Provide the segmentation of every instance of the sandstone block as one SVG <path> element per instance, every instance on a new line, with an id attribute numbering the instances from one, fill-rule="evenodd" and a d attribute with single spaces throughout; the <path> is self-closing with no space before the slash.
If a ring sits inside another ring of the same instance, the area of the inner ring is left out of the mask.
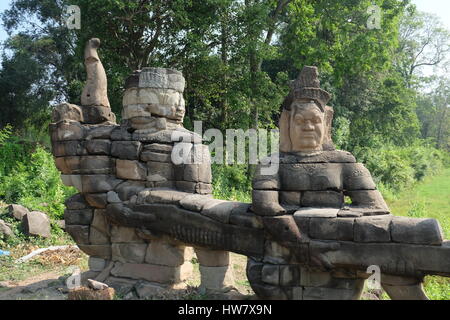
<path id="1" fill-rule="evenodd" d="M 205 249 L 203 248 L 197 247 L 196 249 L 195 247 L 195 252 L 200 265 L 210 267 L 224 267 L 229 265 L 230 263 L 230 257 L 229 252 L 225 251 Z"/>
<path id="2" fill-rule="evenodd" d="M 147 169 L 144 164 L 137 161 L 128 160 L 124 160 L 118 159 L 116 162 L 116 170 L 118 178 L 134 180 L 146 181 Z"/>
<path id="3" fill-rule="evenodd" d="M 293 191 L 289 192 L 285 191 L 281 191 L 280 194 L 280 203 L 283 204 L 287 205 L 300 206 L 301 202 L 301 192 L 297 192 Z"/>
<path id="4" fill-rule="evenodd" d="M 346 194 L 351 198 L 352 202 L 352 206 L 359 206 L 368 208 L 372 208 L 385 210 L 390 211 L 384 200 L 382 196 L 378 190 L 358 190 L 356 191 L 347 191 Z"/>
<path id="5" fill-rule="evenodd" d="M 209 267 L 200 265 L 201 283 L 200 287 L 207 290 L 218 291 L 225 291 L 230 288 L 234 286 L 234 279 L 232 269 L 227 266 L 223 267 Z"/>
<path id="6" fill-rule="evenodd" d="M 363 164 L 359 163 L 353 163 L 349 164 L 344 164 L 344 189 L 349 191 L 354 190 L 375 190 L 376 188 L 375 184 L 372 179 L 371 175 L 367 168 Z"/>
<path id="7" fill-rule="evenodd" d="M 90 209 L 72 210 L 66 209 L 64 215 L 64 219 L 66 223 L 66 225 L 87 225 L 91 224 L 93 216 L 93 211 L 94 210 Z"/>
<path id="8" fill-rule="evenodd" d="M 150 264 L 157 265 L 169 266 L 174 267 L 178 267 L 184 264 L 185 260 L 185 247 L 175 246 L 162 241 L 151 241 L 148 246 L 147 251 L 145 257 L 145 262 Z"/>
<path id="9" fill-rule="evenodd" d="M 154 182 L 170 180 L 174 180 L 174 169 L 172 164 L 170 163 L 166 163 L 150 161 L 148 163 L 147 161 L 148 175 L 147 180 L 150 181 Z"/>
<path id="10" fill-rule="evenodd" d="M 353 241 L 354 219 L 350 218 L 332 218 L 328 219 L 318 218 L 311 218 L 310 221 L 309 233 L 310 237 L 315 239 L 330 240 Z"/>
<path id="11" fill-rule="evenodd" d="M 123 201 L 129 200 L 132 196 L 136 195 L 144 189 L 145 189 L 145 182 L 141 181 L 125 181 L 116 187 L 115 190 L 118 194 L 120 199 Z"/>
<path id="12" fill-rule="evenodd" d="M 191 211 L 200 212 L 207 203 L 211 202 L 212 199 L 211 196 L 207 195 L 191 194 L 193 195 L 188 195 L 181 200 L 180 201 L 180 205 L 184 208 Z"/>
<path id="13" fill-rule="evenodd" d="M 86 141 L 85 146 L 86 149 L 89 154 L 94 155 L 110 155 L 111 149 L 111 142 L 110 140 L 100 139 L 93 139 L 95 140 L 90 140 Z"/>
<path id="14" fill-rule="evenodd" d="M 77 225 L 66 225 L 65 231 L 72 237 L 77 244 L 78 245 L 88 245 L 89 243 L 89 226 Z"/>
<path id="15" fill-rule="evenodd" d="M 107 192 L 114 189 L 122 180 L 117 179 L 115 176 L 106 175 L 102 175 L 85 175 L 81 176 L 82 187 L 84 193 L 96 193 Z"/>
<path id="16" fill-rule="evenodd" d="M 59 122 L 55 124 L 50 124 L 50 132 L 51 140 L 54 141 L 82 140 L 84 138 L 86 131 L 85 127 L 80 124 L 79 122 L 73 121 L 64 120 Z"/>
<path id="17" fill-rule="evenodd" d="M 85 193 L 84 196 L 86 200 L 87 203 L 91 206 L 95 208 L 103 209 L 106 208 L 107 203 L 107 194 L 105 193 Z"/>
<path id="18" fill-rule="evenodd" d="M 336 218 L 339 211 L 339 209 L 335 208 L 312 208 L 304 207 L 306 208 L 301 208 L 294 213 L 294 218 Z"/>
<path id="19" fill-rule="evenodd" d="M 372 216 L 357 218 L 355 220 L 354 234 L 354 238 L 355 242 L 391 242 L 390 227 L 392 216 L 388 215 L 383 216 Z"/>
<path id="20" fill-rule="evenodd" d="M 209 217 L 220 222 L 228 224 L 230 215 L 233 209 L 240 205 L 238 202 L 211 199 L 209 202 L 204 205 L 202 209 L 201 214 Z"/>
<path id="21" fill-rule="evenodd" d="M 343 185 L 341 176 L 342 172 L 342 168 L 341 164 L 329 163 L 306 163 L 304 164 L 280 164 L 279 173 L 281 184 L 281 189 L 287 191 L 322 191 L 331 189 L 342 190 Z"/>
<path id="22" fill-rule="evenodd" d="M 61 179 L 64 185 L 69 186 L 75 187 L 79 192 L 83 192 L 82 178 L 78 175 L 66 175 L 62 174 L 61 177 Z"/>
<path id="23" fill-rule="evenodd" d="M 391 227 L 391 233 L 392 241 L 396 242 L 416 244 L 433 245 L 441 245 L 444 239 L 442 229 L 437 220 L 433 219 L 423 219 L 400 217 L 393 217 Z"/>
<path id="24" fill-rule="evenodd" d="M 344 202 L 344 197 L 341 192 L 329 191 L 307 191 L 303 193 L 302 192 L 301 203 L 303 207 L 324 207 L 341 208 Z"/>
<path id="25" fill-rule="evenodd" d="M 111 245 L 83 245 L 79 244 L 78 247 L 86 254 L 90 256 L 106 259 L 104 260 L 111 260 Z"/>
<path id="26" fill-rule="evenodd" d="M 93 257 L 89 257 L 88 262 L 89 269 L 92 271 L 97 271 L 99 272 L 103 270 L 107 265 L 107 260 L 100 258 Z"/>
<path id="27" fill-rule="evenodd" d="M 63 104 L 58 105 L 53 109 L 52 114 L 52 122 L 56 123 L 60 121 L 69 120 L 80 122 L 84 121 L 83 120 L 83 115 L 82 111 L 80 107 L 76 105 L 67 103 L 63 103 Z"/>
<path id="28" fill-rule="evenodd" d="M 13 217 L 17 220 L 22 221 L 25 215 L 29 213 L 29 210 L 26 208 L 20 205 L 14 204 L 8 206 L 8 211 L 9 215 Z"/>
<path id="29" fill-rule="evenodd" d="M 50 220 L 46 214 L 41 212 L 33 211 L 28 213 L 24 216 L 22 221 L 22 225 L 26 234 L 36 236 L 40 236 L 45 238 L 50 237 L 51 233 Z"/>
<path id="30" fill-rule="evenodd" d="M 147 244 L 133 243 L 113 243 L 111 247 L 112 247 L 112 261 L 119 261 L 125 263 L 143 263 L 146 254 Z"/>
<path id="31" fill-rule="evenodd" d="M 115 225 L 111 225 L 111 242 L 116 243 L 142 243 L 144 242 L 142 238 L 141 238 L 137 236 L 135 228 L 132 228 Z"/>
<path id="32" fill-rule="evenodd" d="M 142 148 L 142 144 L 140 142 L 136 141 L 113 141 L 111 147 L 111 155 L 120 159 L 127 160 L 138 160 Z"/>

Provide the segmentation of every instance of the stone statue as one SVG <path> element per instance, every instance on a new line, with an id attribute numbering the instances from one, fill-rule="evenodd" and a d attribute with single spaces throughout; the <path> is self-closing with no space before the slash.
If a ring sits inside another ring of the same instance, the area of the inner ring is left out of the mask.
<path id="1" fill-rule="evenodd" d="M 91 117 L 79 106 L 64 104 L 55 109 L 50 127 L 55 161 L 65 183 L 76 187 L 81 192 L 66 202 L 66 231 L 74 238 L 81 250 L 90 255 L 89 265 L 95 279 L 119 287 L 133 287 L 141 298 L 147 293 L 175 287 L 191 273 L 189 246 L 194 247 L 199 260 L 203 287 L 210 290 L 225 290 L 232 285 L 228 251 L 248 256 L 247 278 L 258 297 L 266 299 L 343 299 L 359 299 L 365 280 L 372 275 L 370 270 L 380 270 L 380 283 L 392 299 L 427 299 L 421 286 L 425 275 L 450 276 L 450 241 L 445 241 L 437 220 L 396 217 L 391 215 L 368 170 L 349 153 L 335 149 L 331 139 L 332 108 L 327 105 L 331 95 L 320 88 L 317 67 L 305 67 L 291 87 L 291 91 L 283 104 L 280 120 L 280 154 L 268 157 L 279 161 L 279 171 L 267 176 L 263 170 L 268 164 L 264 160 L 258 167 L 254 178 L 251 204 L 213 199 L 211 195 L 211 174 L 208 150 L 199 137 L 183 128 L 184 104 L 183 97 L 184 79 L 180 72 L 168 69 L 148 68 L 136 72 L 127 79 L 124 97 L 123 122 L 119 126 L 106 117 Z M 199 154 L 204 161 L 175 164 L 172 160 L 174 151 L 179 145 L 187 148 L 188 159 L 196 159 Z"/>

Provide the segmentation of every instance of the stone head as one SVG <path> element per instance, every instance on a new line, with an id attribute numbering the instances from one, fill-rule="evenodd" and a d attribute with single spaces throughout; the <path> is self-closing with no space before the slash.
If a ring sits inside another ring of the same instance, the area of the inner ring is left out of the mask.
<path id="1" fill-rule="evenodd" d="M 297 80 L 293 83 L 291 91 L 284 101 L 280 121 L 280 151 L 285 152 L 315 152 L 333 148 L 331 138 L 331 125 L 333 114 L 333 109 L 326 104 L 330 98 L 330 94 L 321 89 L 318 77 L 317 67 L 305 67 L 300 74 Z"/>
<path id="2" fill-rule="evenodd" d="M 123 99 L 123 105 L 122 118 L 129 121 L 131 127 L 137 130 L 156 129 L 160 130 L 174 128 L 182 125 L 185 113 L 185 102 L 183 95 L 185 80 L 180 72 L 172 69 L 156 68 L 145 68 L 141 71 L 135 71 L 133 75 L 128 78 L 126 84 L 126 90 Z"/>

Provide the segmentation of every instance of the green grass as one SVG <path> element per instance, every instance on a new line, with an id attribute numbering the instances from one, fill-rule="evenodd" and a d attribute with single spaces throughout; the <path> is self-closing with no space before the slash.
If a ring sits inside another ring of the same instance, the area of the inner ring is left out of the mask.
<path id="1" fill-rule="evenodd" d="M 433 218 L 438 220 L 443 229 L 446 239 L 450 239 L 450 168 L 447 168 L 437 175 L 432 177 L 428 177 L 422 182 L 407 190 L 397 195 L 397 199 L 388 203 L 391 210 L 394 215 L 418 218 Z M 433 300 L 450 300 L 450 279 L 436 276 L 429 276 L 425 278 L 425 290 L 429 298 Z"/>

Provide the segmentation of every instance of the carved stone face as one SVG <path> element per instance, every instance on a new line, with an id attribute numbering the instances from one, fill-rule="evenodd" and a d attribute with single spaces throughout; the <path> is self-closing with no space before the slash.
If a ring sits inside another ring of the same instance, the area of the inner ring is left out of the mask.
<path id="1" fill-rule="evenodd" d="M 289 130 L 290 140 L 292 144 L 292 152 L 305 152 L 322 150 L 322 145 L 325 131 L 324 120 L 324 115 L 314 101 L 297 100 L 292 103 L 291 107 L 292 113 L 290 121 Z"/>

